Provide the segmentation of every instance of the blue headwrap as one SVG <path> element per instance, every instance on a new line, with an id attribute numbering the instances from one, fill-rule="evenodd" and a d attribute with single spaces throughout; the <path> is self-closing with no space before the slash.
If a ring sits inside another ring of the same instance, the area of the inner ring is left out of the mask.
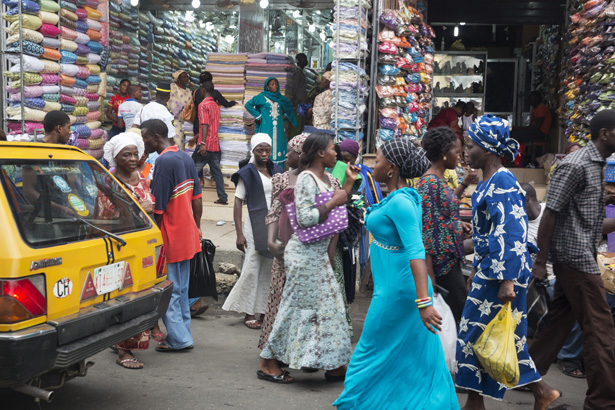
<path id="1" fill-rule="evenodd" d="M 486 150 L 492 153 L 511 161 L 518 155 L 519 143 L 510 137 L 510 126 L 508 121 L 490 114 L 486 114 L 478 117 L 468 130 L 468 134 L 473 141 Z"/>

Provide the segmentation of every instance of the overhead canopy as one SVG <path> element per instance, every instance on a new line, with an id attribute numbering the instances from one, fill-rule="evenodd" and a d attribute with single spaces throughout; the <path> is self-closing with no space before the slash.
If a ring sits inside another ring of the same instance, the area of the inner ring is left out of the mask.
<path id="1" fill-rule="evenodd" d="M 527 1 L 519 0 L 473 0 L 469 1 L 449 0 L 428 0 L 428 15 L 430 23 L 442 22 L 449 23 L 464 22 L 470 24 L 501 24 L 510 25 L 533 24 L 564 24 L 566 0 L 558 0 Z"/>
<path id="2" fill-rule="evenodd" d="M 237 7 L 241 4 L 254 4 L 258 7 L 259 0 L 201 0 L 199 9 L 192 8 L 192 0 L 140 0 L 141 8 L 147 10 L 192 10 L 196 11 L 231 10 Z M 332 9 L 334 5 L 334 0 L 269 0 L 269 8 L 275 9 L 291 10 L 295 8 L 321 10 Z"/>

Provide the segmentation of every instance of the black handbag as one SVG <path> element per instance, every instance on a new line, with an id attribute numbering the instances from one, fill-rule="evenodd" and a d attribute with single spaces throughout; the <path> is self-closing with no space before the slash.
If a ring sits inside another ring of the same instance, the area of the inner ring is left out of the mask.
<path id="1" fill-rule="evenodd" d="M 527 316 L 528 328 L 533 331 L 533 333 L 547 326 L 549 319 L 549 311 L 551 301 L 547 289 L 548 280 L 543 281 L 532 278 L 527 289 Z"/>
<path id="2" fill-rule="evenodd" d="M 216 246 L 209 239 L 201 239 L 201 251 L 196 254 L 190 262 L 190 276 L 188 297 L 191 298 L 210 296 L 218 301 L 218 296 L 216 286 L 215 270 L 213 264 Z"/>

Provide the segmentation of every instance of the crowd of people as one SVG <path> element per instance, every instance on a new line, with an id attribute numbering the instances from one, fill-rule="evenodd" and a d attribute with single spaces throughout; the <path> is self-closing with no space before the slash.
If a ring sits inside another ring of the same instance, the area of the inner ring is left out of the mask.
<path id="1" fill-rule="evenodd" d="M 603 110 L 591 120 L 591 142 L 568 155 L 553 171 L 545 205 L 538 202 L 532 186 L 519 184 L 512 172 L 501 164 L 518 156 L 519 143 L 511 137 L 508 121 L 487 114 L 476 118 L 473 108 L 461 105 L 446 110 L 424 136 L 420 147 L 405 137 L 384 142 L 379 148 L 369 177 L 386 188 L 387 197 L 367 208 L 357 198 L 366 182 L 361 176 L 366 166 L 356 164 L 360 145 L 349 139 L 336 146 L 329 132 L 300 133 L 287 139 L 284 120 L 298 126 L 296 103 L 279 94 L 279 82 L 273 77 L 264 83 L 264 91 L 245 105 L 258 123 L 258 132 L 251 138 L 249 154 L 231 179 L 235 185 L 234 217 L 238 249 L 246 254 L 241 276 L 224 303 L 223 309 L 242 313 L 245 327 L 260 330 L 258 379 L 284 384 L 296 381 L 288 369 L 323 370 L 327 382 L 344 382 L 344 390 L 333 405 L 340 409 L 379 409 L 383 404 L 396 409 L 459 409 L 455 386 L 468 393 L 464 410 L 484 410 L 484 395 L 501 401 L 508 387 L 483 370 L 473 346 L 504 304 L 511 303 L 519 372 L 518 387 L 532 391 L 536 410 L 545 410 L 562 395 L 542 380 L 577 323 L 589 388 L 583 410 L 615 409 L 615 324 L 596 261 L 598 243 L 604 233 L 615 231 L 615 220 L 605 218 L 605 202 L 613 200 L 602 185 L 606 158 L 615 152 L 615 111 Z M 168 279 L 174 282 L 173 295 L 163 319 L 166 335 L 158 326 L 116 345 L 119 366 L 138 370 L 144 366 L 131 352 L 147 348 L 151 336 L 157 340 L 159 353 L 194 349 L 190 328 L 191 306 L 198 300 L 188 298 L 189 261 L 200 250 L 202 195 L 199 173 L 207 163 L 216 184 L 219 205 L 229 203 L 219 168 L 219 105 L 232 105 L 217 92 L 206 72 L 200 89 L 189 93 L 185 73 L 177 72 L 173 84 L 158 84 L 156 100 L 138 108 L 141 88 L 121 82 L 120 93 L 109 108 L 115 134 L 105 147 L 105 158 L 112 171 L 159 226 L 165 247 Z M 355 214 L 363 215 L 371 240 L 370 254 L 374 293 L 358 344 L 352 349 L 353 330 L 347 307 L 356 281 L 352 259 L 343 255 L 363 229 L 353 227 Z M 551 279 L 553 294 L 548 327 L 539 329 L 528 344 L 527 289 L 531 279 Z M 434 293 L 442 293 L 458 327 L 455 369 L 448 369 L 439 335 L 444 320 L 434 305 Z M 472 223 L 461 222 L 458 208 L 468 186 L 476 182 L 476 173 L 468 173 L 452 188 L 445 175 L 463 162 L 483 175 L 472 195 Z M 193 158 L 183 151 L 178 116 L 191 101 L 199 101 Z M 70 118 L 62 112 L 49 112 L 45 119 L 45 143 L 67 143 L 70 135 Z M 467 254 L 474 253 L 472 276 L 465 278 L 461 268 Z M 336 220 L 348 218 L 347 230 L 334 228 Z M 458 127 L 459 116 L 469 117 L 467 130 Z M 102 212 L 114 213 L 113 204 L 101 204 Z M 152 158 L 156 162 L 148 176 L 143 173 Z M 326 93 L 327 75 L 321 83 Z"/>

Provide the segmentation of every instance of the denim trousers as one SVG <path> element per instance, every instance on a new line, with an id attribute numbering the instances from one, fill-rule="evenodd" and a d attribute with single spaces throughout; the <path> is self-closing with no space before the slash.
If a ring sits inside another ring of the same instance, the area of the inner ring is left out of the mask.
<path id="1" fill-rule="evenodd" d="M 212 177 L 216 185 L 216 189 L 219 200 L 227 203 L 228 197 L 225 191 L 223 176 L 220 167 L 221 153 L 220 151 L 214 152 L 208 152 L 205 156 L 201 155 L 198 151 L 199 146 L 197 146 L 192 156 L 194 162 L 198 173 L 202 173 L 202 170 L 205 165 L 209 165 Z"/>
<path id="2" fill-rule="evenodd" d="M 190 270 L 190 260 L 186 260 L 180 262 L 167 264 L 167 279 L 173 282 L 173 290 L 168 309 L 163 316 L 163 321 L 167 329 L 167 336 L 165 342 L 171 349 L 182 349 L 193 345 L 193 340 L 190 329 L 191 318 L 188 300 L 188 293 Z"/>

